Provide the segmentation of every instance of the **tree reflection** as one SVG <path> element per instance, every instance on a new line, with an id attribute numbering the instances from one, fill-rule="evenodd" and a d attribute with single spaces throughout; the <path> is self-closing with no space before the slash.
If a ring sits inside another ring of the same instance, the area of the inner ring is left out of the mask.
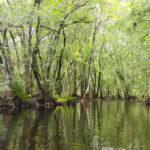
<path id="1" fill-rule="evenodd" d="M 53 111 L 43 109 L 38 111 L 28 110 L 22 112 L 9 115 L 4 114 L 0 115 L 0 150 L 67 150 L 111 150 L 116 149 L 120 150 L 135 149 L 142 149 L 146 150 L 150 149 L 150 134 L 149 130 L 150 120 L 150 113 L 148 109 L 141 105 L 129 103 L 119 102 L 87 102 L 83 102 L 72 106 L 68 106 L 58 107 Z"/>

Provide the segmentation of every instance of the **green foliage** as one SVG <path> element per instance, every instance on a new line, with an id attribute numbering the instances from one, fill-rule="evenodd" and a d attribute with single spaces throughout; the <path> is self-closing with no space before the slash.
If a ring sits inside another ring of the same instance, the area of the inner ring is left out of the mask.
<path id="1" fill-rule="evenodd" d="M 30 76 L 32 81 L 30 81 L 32 90 L 35 91 L 44 89 L 51 94 L 56 93 L 56 97 L 62 101 L 66 101 L 69 99 L 68 95 L 76 94 L 81 95 L 86 91 L 88 83 L 90 81 L 89 95 L 96 95 L 113 96 L 118 96 L 119 94 L 123 97 L 127 94 L 134 96 L 134 95 L 142 97 L 144 95 L 149 95 L 149 79 L 150 75 L 149 67 L 150 63 L 149 58 L 150 54 L 149 50 L 150 44 L 150 36 L 149 32 L 150 26 L 149 22 L 150 12 L 149 0 L 124 1 L 112 0 L 89 0 L 91 1 L 79 0 L 74 1 L 72 0 L 49 0 L 41 1 L 40 5 L 34 5 L 34 1 L 29 0 L 23 1 L 19 0 L 10 1 L 11 5 L 9 5 L 6 1 L 0 2 L 0 14 L 1 30 L 7 28 L 6 35 L 8 43 L 8 47 L 4 47 L 7 58 L 8 69 L 11 68 L 9 61 L 10 57 L 14 68 L 13 73 L 23 79 L 15 82 L 12 74 L 12 86 L 14 95 L 20 97 L 26 97 L 25 88 L 22 83 L 26 83 L 27 69 L 31 70 Z M 32 73 L 33 62 L 36 63 L 36 73 Z M 9 33 L 10 30 L 14 36 L 16 44 L 15 45 Z M 0 40 L 5 44 L 3 35 L 0 33 Z M 57 93 L 68 93 L 62 95 L 59 97 Z M 91 80 L 88 80 L 90 75 L 90 67 L 91 69 Z M 5 71 L 1 73 L 4 78 L 5 75 Z M 38 52 L 34 52 L 37 45 Z M 29 31 L 32 36 L 29 39 Z M 1 78 L 3 84 L 5 79 Z M 16 58 L 17 52 L 19 56 Z M 33 60 L 34 54 L 36 58 Z M 20 65 L 20 71 L 18 68 Z"/>
<path id="2" fill-rule="evenodd" d="M 5 95 L 5 91 L 9 90 L 8 89 L 8 88 L 5 83 L 0 83 L 0 97 L 4 97 Z"/>
<path id="3" fill-rule="evenodd" d="M 12 92 L 13 92 L 13 96 L 22 100 L 24 100 L 30 102 L 30 97 L 25 90 L 24 85 L 22 81 L 23 80 L 16 79 L 18 80 L 13 80 L 11 84 Z"/>
<path id="4" fill-rule="evenodd" d="M 58 100 L 56 101 L 62 103 L 60 102 L 64 103 L 63 102 L 71 101 L 76 99 L 76 97 L 72 97 L 67 95 L 68 94 L 61 94 L 61 96 L 57 95 L 54 95 L 54 97 Z"/>

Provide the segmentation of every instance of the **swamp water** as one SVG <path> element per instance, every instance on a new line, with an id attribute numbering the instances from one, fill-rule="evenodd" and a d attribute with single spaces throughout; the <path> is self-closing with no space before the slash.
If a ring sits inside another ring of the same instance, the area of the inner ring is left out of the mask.
<path id="1" fill-rule="evenodd" d="M 150 150 L 150 110 L 141 103 L 128 103 L 115 101 L 113 102 L 88 102 L 83 104 L 81 103 L 76 104 L 73 106 L 57 107 L 54 111 L 44 110 L 39 111 L 31 110 L 27 110 L 20 113 L 6 114 L 0 114 L 0 150 L 135 150 Z"/>

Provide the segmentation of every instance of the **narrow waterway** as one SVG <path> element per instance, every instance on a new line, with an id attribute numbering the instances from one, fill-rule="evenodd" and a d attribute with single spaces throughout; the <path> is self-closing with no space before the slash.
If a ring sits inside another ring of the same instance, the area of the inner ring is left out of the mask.
<path id="1" fill-rule="evenodd" d="M 112 102 L 93 102 L 79 103 L 73 106 L 57 107 L 54 111 L 44 110 L 37 111 L 33 110 L 27 110 L 20 113 L 0 114 L 0 150 L 135 150 L 150 150 L 150 110 L 141 103 L 128 103 L 116 101 Z"/>

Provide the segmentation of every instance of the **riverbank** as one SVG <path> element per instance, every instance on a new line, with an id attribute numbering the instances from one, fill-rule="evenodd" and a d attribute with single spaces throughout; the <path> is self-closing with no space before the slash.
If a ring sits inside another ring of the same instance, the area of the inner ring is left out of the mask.
<path id="1" fill-rule="evenodd" d="M 41 94 L 37 93 L 38 94 L 34 94 L 27 102 L 27 100 L 23 100 L 16 97 L 7 99 L 4 98 L 0 98 L 0 111 L 8 110 L 25 109 L 32 108 L 36 109 L 43 108 L 48 108 L 52 110 L 53 109 L 58 106 L 61 106 L 74 104 L 81 101 L 82 99 L 81 97 L 77 97 L 61 96 L 56 95 L 52 97 L 47 97 L 44 101 Z M 150 103 L 149 99 L 143 100 L 139 99 L 136 97 L 131 97 L 128 99 L 126 99 L 122 98 L 116 100 L 122 101 L 131 102 L 137 102 L 144 103 L 149 106 L 150 104 Z M 102 99 L 99 98 L 88 98 L 85 100 L 91 101 L 91 100 L 92 99 L 92 101 L 111 101 L 115 101 L 116 99 L 115 97 L 106 97 Z"/>
<path id="2" fill-rule="evenodd" d="M 80 101 L 80 98 L 78 97 L 74 97 L 62 98 L 64 97 L 60 98 L 60 96 L 57 100 L 55 97 L 51 98 L 53 97 L 48 97 L 44 102 L 43 104 L 42 102 L 43 100 L 41 95 L 35 95 L 29 100 L 31 101 L 28 101 L 16 98 L 10 99 L 8 99 L 0 98 L 0 111 L 6 110 L 23 109 L 32 108 L 36 109 L 43 108 L 47 108 L 52 109 L 58 106 L 69 105 L 74 104 Z"/>

